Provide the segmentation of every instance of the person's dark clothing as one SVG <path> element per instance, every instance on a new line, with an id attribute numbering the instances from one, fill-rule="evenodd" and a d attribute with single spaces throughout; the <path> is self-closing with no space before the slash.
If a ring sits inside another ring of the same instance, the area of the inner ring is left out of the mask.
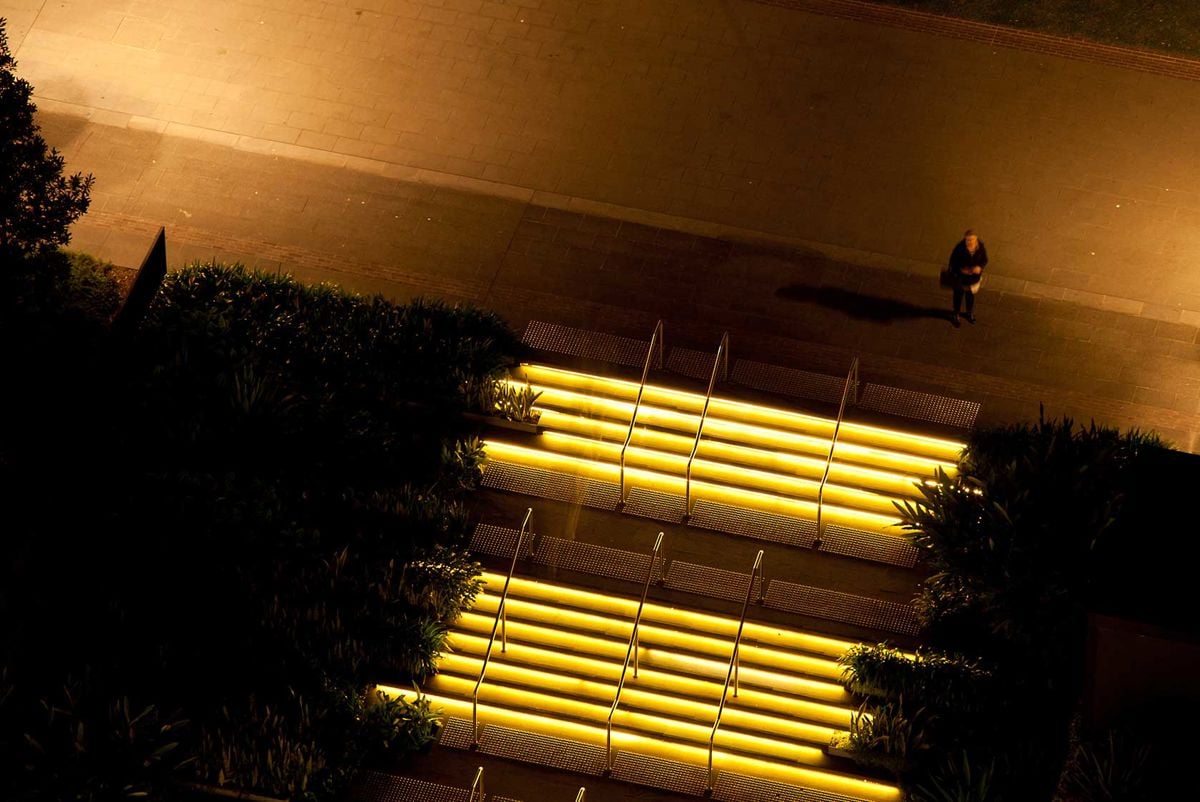
<path id="1" fill-rule="evenodd" d="M 956 316 L 960 313 L 964 297 L 966 302 L 966 314 L 972 317 L 975 301 L 975 293 L 973 293 L 963 285 L 957 285 L 953 287 L 953 309 Z"/>
<path id="2" fill-rule="evenodd" d="M 979 240 L 974 253 L 969 252 L 964 238 L 954 247 L 949 260 L 949 271 L 954 278 L 953 291 L 953 307 L 956 318 L 960 312 L 964 298 L 966 302 L 966 313 L 968 318 L 972 318 L 976 295 L 968 289 L 981 280 L 983 274 L 962 273 L 963 270 L 975 267 L 985 268 L 989 260 L 983 240 Z"/>
<path id="3" fill-rule="evenodd" d="M 969 274 L 965 275 L 960 271 L 975 267 L 986 267 L 988 260 L 987 251 L 983 241 L 979 239 L 977 248 L 973 254 L 969 252 L 964 239 L 957 244 L 950 255 L 949 268 L 961 286 L 968 286 L 980 280 L 982 273 L 978 275 Z"/>

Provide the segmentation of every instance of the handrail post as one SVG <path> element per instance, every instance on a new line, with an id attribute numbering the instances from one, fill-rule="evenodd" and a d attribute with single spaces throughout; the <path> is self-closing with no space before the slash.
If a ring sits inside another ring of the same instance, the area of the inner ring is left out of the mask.
<path id="1" fill-rule="evenodd" d="M 488 644 L 482 661 L 479 676 L 474 688 L 472 700 L 472 747 L 479 747 L 478 702 L 479 693 L 489 664 L 498 627 L 501 631 L 502 639 L 502 654 L 506 649 L 506 603 L 510 585 L 518 560 L 522 553 L 522 546 L 529 528 L 533 508 L 527 508 L 514 550 L 509 572 L 506 577 Z"/>
<path id="2" fill-rule="evenodd" d="M 636 419 L 640 406 L 657 344 L 658 352 L 658 368 L 661 369 L 663 364 L 663 321 L 659 320 L 655 327 L 647 354 L 627 434 L 619 454 L 619 495 L 618 508 L 623 507 L 626 503 L 625 480 L 625 467 L 626 453 L 632 438 L 635 427 Z"/>
<path id="3" fill-rule="evenodd" d="M 584 802 L 585 798 L 586 787 L 581 787 L 579 790 L 575 799 L 575 802 Z"/>
<path id="4" fill-rule="evenodd" d="M 633 639 L 634 643 L 633 650 L 633 675 L 634 679 L 638 679 L 639 667 L 639 657 L 638 653 L 640 648 L 640 634 L 636 629 L 633 633 Z"/>
<path id="5" fill-rule="evenodd" d="M 859 373 L 859 361 L 857 357 L 852 361 L 851 370 L 852 380 L 851 387 L 850 406 L 856 406 L 859 401 L 859 388 L 860 384 Z"/>
<path id="6" fill-rule="evenodd" d="M 612 739 L 613 718 L 618 708 L 632 654 L 634 663 L 634 677 L 637 677 L 637 657 L 640 623 L 650 584 L 653 579 L 655 560 L 660 556 L 664 533 L 659 531 L 651 555 L 643 590 L 635 616 L 626 654 L 613 700 L 606 721 L 606 756 L 605 773 L 611 772 L 614 764 L 613 758 Z"/>
<path id="7" fill-rule="evenodd" d="M 764 552 L 760 549 L 756 556 L 746 591 L 745 598 L 724 685 L 722 690 L 718 708 L 710 734 L 708 749 L 707 784 L 706 793 L 711 793 L 714 787 L 713 757 L 715 740 L 727 701 L 729 686 L 732 679 L 735 683 L 735 698 L 737 694 L 736 678 L 740 664 L 740 644 L 750 602 L 754 592 L 754 578 L 761 575 Z"/>
<path id="8" fill-rule="evenodd" d="M 852 360 L 845 382 L 838 413 L 828 452 L 827 459 L 818 491 L 817 508 L 817 535 L 812 548 L 819 548 L 823 541 L 824 526 L 823 517 L 823 495 L 828 479 L 841 426 L 852 386 L 856 397 L 857 393 L 859 360 L 856 355 Z"/>
<path id="9" fill-rule="evenodd" d="M 478 802 L 484 802 L 485 796 L 485 792 L 483 780 L 483 767 L 478 767 L 473 781 L 471 787 L 469 797 L 469 802 L 476 802 L 476 791 L 478 788 Z"/>
<path id="10" fill-rule="evenodd" d="M 685 503 L 683 520 L 687 521 L 691 516 L 692 510 L 692 503 L 690 491 L 693 462 L 696 456 L 701 439 L 703 430 L 719 370 L 724 366 L 723 377 L 728 380 L 728 365 L 729 335 L 726 331 L 722 337 L 715 358 L 693 446 L 686 465 L 685 476 Z"/>
<path id="11" fill-rule="evenodd" d="M 740 650 L 735 650 L 735 660 L 733 680 L 733 696 L 737 699 L 739 688 L 740 660 Z"/>

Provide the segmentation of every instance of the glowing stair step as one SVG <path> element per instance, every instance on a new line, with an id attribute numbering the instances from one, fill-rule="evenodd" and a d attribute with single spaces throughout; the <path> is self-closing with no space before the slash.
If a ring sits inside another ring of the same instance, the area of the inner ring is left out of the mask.
<path id="1" fill-rule="evenodd" d="M 834 457 L 844 461 L 932 476 L 937 468 L 953 473 L 961 444 L 954 444 L 949 457 L 944 456 L 948 449 L 939 448 L 936 454 L 912 453 L 896 446 L 905 442 L 901 433 L 873 440 L 866 436 L 860 439 L 840 436 Z M 734 418 L 723 418 L 712 414 L 711 409 L 704 428 L 705 438 L 808 455 L 817 458 L 827 458 L 832 430 L 816 434 L 766 426 Z M 618 439 L 622 443 L 628 431 L 628 422 L 633 413 L 633 404 L 545 389 L 534 409 L 545 418 L 540 424 L 548 428 L 568 414 L 587 420 L 600 420 L 606 433 L 611 426 L 622 426 L 625 430 Z M 694 438 L 700 422 L 699 414 L 683 413 L 644 402 L 638 407 L 637 428 L 651 428 L 679 437 Z"/>
<path id="2" fill-rule="evenodd" d="M 789 498 L 816 501 L 820 487 L 820 473 L 814 479 L 698 457 L 692 461 L 692 481 L 770 493 Z M 604 443 L 574 436 L 548 432 L 540 440 L 547 450 L 568 456 L 619 465 L 621 446 L 616 443 Z M 835 483 L 832 479 L 825 484 L 825 503 L 887 515 L 894 514 L 896 497 L 865 489 Z M 626 470 L 647 470 L 666 475 L 684 476 L 687 468 L 688 455 L 632 446 L 626 449 Z M 914 484 L 903 493 L 905 498 L 916 498 L 921 495 Z"/>
<path id="3" fill-rule="evenodd" d="M 631 404 L 637 397 L 638 383 L 539 365 L 523 365 L 515 374 L 517 383 L 523 385 L 526 381 L 547 389 L 560 389 L 579 394 L 623 400 Z M 886 427 L 843 421 L 841 436 L 849 442 L 878 444 L 945 462 L 955 462 L 963 444 L 953 440 L 910 433 Z M 818 416 L 723 398 L 718 395 L 710 401 L 709 414 L 715 418 L 724 418 L 761 424 L 793 431 L 811 431 L 828 438 L 832 433 L 834 421 Z M 699 414 L 705 400 L 702 394 L 661 387 L 650 383 L 643 393 L 643 403 Z"/>
<path id="4" fill-rule="evenodd" d="M 510 598 L 520 598 L 552 605 L 565 606 L 626 619 L 630 627 L 639 603 L 636 599 L 522 577 L 513 577 L 509 587 Z M 746 620 L 743 632 L 743 643 L 769 646 L 782 650 L 792 650 L 826 657 L 835 662 L 857 643 L 852 641 Z M 643 620 L 682 630 L 690 630 L 731 639 L 735 636 L 739 623 L 737 619 L 699 611 L 663 605 L 648 601 L 643 608 Z M 495 572 L 486 571 L 481 574 L 486 593 L 497 593 L 502 590 L 506 576 Z"/>
<path id="5" fill-rule="evenodd" d="M 797 716 L 833 726 L 843 727 L 842 715 L 852 708 L 855 702 L 839 683 L 744 666 L 740 670 L 741 693 L 748 701 L 768 697 L 782 709 L 794 709 Z M 708 684 L 714 699 L 719 694 L 728 666 L 728 660 L 709 659 L 660 651 L 651 654 L 641 650 L 639 683 L 644 675 L 647 686 L 676 690 L 691 682 Z M 596 658 L 528 643 L 510 641 L 506 653 L 494 645 L 493 659 L 576 673 L 616 682 L 624 653 L 616 660 Z M 487 635 L 455 630 L 448 635 L 448 647 L 464 654 L 480 656 L 486 651 Z"/>
<path id="6" fill-rule="evenodd" d="M 857 706 L 856 702 L 840 685 L 794 676 L 786 677 L 785 688 L 760 689 L 762 677 L 759 671 L 759 682 L 743 681 L 737 701 L 739 705 L 749 710 L 761 710 L 844 730 Z M 620 676 L 621 662 L 605 661 L 511 641 L 504 653 L 494 646 L 490 665 L 522 666 L 592 679 L 614 688 Z M 629 669 L 626 682 L 629 687 L 680 695 L 715 704 L 719 698 L 728 664 L 712 660 L 696 666 L 691 660 L 680 670 L 667 670 L 640 665 L 637 679 Z M 487 646 L 487 637 L 454 631 L 448 635 L 447 645 L 451 652 L 443 656 L 439 669 L 466 666 L 459 659 L 481 660 Z"/>
<path id="7" fill-rule="evenodd" d="M 748 756 L 717 749 L 713 755 L 713 766 L 718 771 L 729 771 L 807 788 L 855 797 L 875 802 L 901 802 L 902 796 L 898 788 L 889 784 L 804 766 Z M 605 744 L 605 728 L 481 703 L 478 710 L 481 725 L 492 724 L 599 745 Z M 679 761 L 698 766 L 707 766 L 707 747 L 664 740 L 618 729 L 613 732 L 613 748 Z M 471 700 L 437 694 L 426 694 L 432 705 L 446 715 L 470 720 L 472 711 Z M 381 691 L 391 696 L 413 695 L 411 691 L 399 688 L 380 687 Z"/>
<path id="8" fill-rule="evenodd" d="M 819 480 L 825 469 L 827 446 L 818 454 L 805 454 L 741 444 L 704 437 L 696 452 L 696 459 L 773 472 L 790 477 Z M 542 439 L 552 448 L 583 449 L 566 438 L 574 438 L 590 444 L 611 444 L 619 448 L 627 433 L 627 425 L 607 422 L 547 410 L 540 423 L 547 430 Z M 889 471 L 835 461 L 830 468 L 829 483 L 865 489 L 900 497 L 920 497 L 918 484 L 931 478 L 914 472 Z M 630 442 L 630 448 L 657 451 L 688 457 L 695 441 L 693 437 L 637 427 Z M 561 438 L 565 445 L 556 445 Z"/>
<path id="9" fill-rule="evenodd" d="M 544 692 L 528 687 L 512 687 L 485 682 L 480 691 L 480 702 L 512 710 L 527 710 L 539 715 L 570 719 L 601 726 L 605 724 L 610 708 L 610 702 L 596 702 Z M 826 767 L 831 763 L 820 747 L 766 736 L 731 727 L 721 726 L 715 743 L 723 749 L 786 762 Z M 705 723 L 630 709 L 623 705 L 613 716 L 614 728 L 637 731 L 658 737 L 686 743 L 708 744 L 715 707 Z M 427 682 L 426 693 L 471 699 L 475 684 L 475 679 L 445 675 L 438 675 Z M 664 712 L 676 712 L 688 706 L 683 701 L 663 699 Z"/>
<path id="10" fill-rule="evenodd" d="M 541 645 L 588 655 L 623 660 L 627 647 L 627 638 L 620 640 L 603 638 L 582 634 L 578 631 L 527 623 L 510 617 L 507 626 L 509 640 Z M 639 630 L 642 660 L 658 668 L 658 654 L 664 650 L 672 653 L 689 652 L 728 661 L 732 646 L 731 642 L 644 625 Z M 791 672 L 835 682 L 842 670 L 835 663 L 792 653 L 743 645 L 740 651 L 743 672 L 748 665 L 776 672 Z M 469 612 L 460 617 L 455 629 L 486 635 L 491 632 L 494 615 Z"/>
<path id="11" fill-rule="evenodd" d="M 484 443 L 487 458 L 615 483 L 619 482 L 619 470 L 616 464 L 584 459 L 489 439 Z M 691 486 L 693 499 L 751 508 L 800 518 L 813 519 L 817 515 L 815 502 L 693 479 Z M 886 515 L 825 503 L 822 517 L 829 523 L 899 537 L 896 527 L 900 520 L 896 515 Z M 627 485 L 682 496 L 685 490 L 683 475 L 675 476 L 638 468 L 627 468 L 625 474 Z"/>
<path id="12" fill-rule="evenodd" d="M 599 682 L 499 661 L 493 656 L 484 684 L 506 687 L 515 691 L 527 690 L 602 705 L 606 717 L 616 690 L 616 682 Z M 715 686 L 712 700 L 699 700 L 683 695 L 647 689 L 640 682 L 632 680 L 631 670 L 621 697 L 617 715 L 623 714 L 675 719 L 710 726 L 716 713 L 721 686 Z M 768 733 L 774 738 L 802 742 L 819 749 L 827 746 L 834 733 L 844 731 L 848 725 L 838 728 L 810 723 L 752 709 L 743 704 L 741 696 L 734 698 L 731 690 L 722 728 L 749 734 Z M 477 681 L 482 659 L 457 655 L 445 655 L 440 662 L 439 674 L 426 684 L 426 690 L 437 693 L 444 689 L 451 676 L 473 684 Z"/>
<path id="13" fill-rule="evenodd" d="M 582 633 L 627 644 L 632 629 L 632 620 L 575 608 L 515 596 L 511 592 L 506 604 L 508 623 L 519 622 Z M 675 616 L 666 616 L 664 621 L 657 614 L 663 610 L 657 607 L 648 613 L 644 610 L 639 632 L 640 642 L 649 646 L 716 655 L 726 654 L 732 649 L 733 632 L 726 637 Z M 798 668 L 802 666 L 808 673 L 840 671 L 836 657 L 809 651 L 819 642 L 794 639 L 791 646 L 781 638 L 748 637 L 744 632 L 742 642 L 743 658 L 752 650 L 764 649 L 782 655 L 795 655 Z M 470 614 L 494 618 L 499 606 L 499 596 L 486 592 L 477 598 Z M 478 622 L 471 621 L 464 625 L 463 629 L 478 627 Z"/>

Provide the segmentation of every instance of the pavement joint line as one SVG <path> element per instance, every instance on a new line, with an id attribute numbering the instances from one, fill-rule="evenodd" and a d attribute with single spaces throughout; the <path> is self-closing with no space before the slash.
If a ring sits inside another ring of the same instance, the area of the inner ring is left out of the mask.
<path id="1" fill-rule="evenodd" d="M 1187 80 L 1200 81 L 1200 60 L 1182 56 L 1009 27 L 991 23 L 955 18 L 934 13 L 874 4 L 857 0 L 750 0 L 760 4 L 844 19 L 874 23 L 925 33 L 961 39 L 1018 50 L 1096 63 Z"/>
<path id="2" fill-rule="evenodd" d="M 353 155 L 135 115 L 35 95 L 36 104 L 46 111 L 82 117 L 95 124 L 146 131 L 224 146 L 242 152 L 268 155 L 331 167 L 348 169 L 393 180 L 403 181 L 604 218 L 646 225 L 696 236 L 758 246 L 782 247 L 814 253 L 836 261 L 934 281 L 942 268 L 940 264 L 768 232 L 560 194 Z M 1161 318 L 1145 301 L 1070 289 L 1046 282 L 1017 278 L 990 272 L 989 281 L 995 290 L 1025 298 L 1062 298 L 1081 306 L 1140 317 Z M 1177 320 L 1200 326 L 1200 310 L 1179 306 Z"/>

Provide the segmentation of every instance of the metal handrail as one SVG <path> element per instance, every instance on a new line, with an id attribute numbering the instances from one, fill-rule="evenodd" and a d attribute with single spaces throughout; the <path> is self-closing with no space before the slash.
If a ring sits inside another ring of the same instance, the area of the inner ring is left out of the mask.
<path id="1" fill-rule="evenodd" d="M 734 685 L 734 697 L 738 696 L 738 677 L 740 666 L 740 643 L 753 590 L 755 577 L 759 578 L 759 602 L 762 598 L 764 581 L 762 575 L 762 564 L 764 552 L 759 550 L 754 562 L 738 627 L 727 673 L 718 709 L 710 735 L 708 753 L 708 782 L 707 789 L 710 793 L 714 787 L 713 766 L 713 757 L 715 737 L 718 731 L 726 704 L 730 680 Z"/>
<path id="2" fill-rule="evenodd" d="M 575 802 L 584 802 L 585 798 L 586 787 L 581 787 L 579 790 L 575 799 Z"/>
<path id="3" fill-rule="evenodd" d="M 483 767 L 478 767 L 469 793 L 468 802 L 476 802 L 476 791 L 478 788 L 478 802 L 484 802 L 485 798 L 485 792 L 483 780 Z"/>
<path id="4" fill-rule="evenodd" d="M 626 437 L 620 451 L 619 468 L 620 481 L 619 494 L 619 503 L 623 506 L 626 500 L 625 485 L 625 464 L 626 452 L 633 436 L 636 419 L 642 399 L 656 345 L 658 346 L 659 358 L 658 362 L 660 369 L 662 364 L 663 344 L 663 321 L 659 320 L 656 324 L 648 350 L 640 383 Z"/>
<path id="5" fill-rule="evenodd" d="M 690 487 L 693 463 L 697 453 L 716 381 L 719 368 L 724 364 L 724 378 L 728 379 L 728 345 L 729 335 L 727 331 L 722 338 L 717 351 L 694 443 L 687 463 L 685 475 L 685 503 L 684 516 L 685 520 L 691 516 L 692 506 L 690 491 Z"/>
<path id="6" fill-rule="evenodd" d="M 506 651 L 506 604 L 510 583 L 520 556 L 524 539 L 527 533 L 532 513 L 532 508 L 527 508 L 515 548 L 510 569 L 506 578 L 490 637 L 481 666 L 480 674 L 473 692 L 472 705 L 472 746 L 478 746 L 478 696 L 489 664 L 498 627 L 502 631 L 502 653 Z"/>
<path id="7" fill-rule="evenodd" d="M 830 445 L 818 493 L 817 524 L 817 536 L 813 547 L 819 547 L 823 539 L 823 495 L 831 468 L 832 460 L 852 385 L 857 396 L 859 358 L 854 356 L 848 372 Z"/>
<path id="8" fill-rule="evenodd" d="M 654 575 L 654 565 L 660 554 L 664 533 L 660 532 L 657 536 L 651 555 L 651 559 L 638 608 L 635 616 L 628 647 L 615 694 L 606 722 L 606 770 L 611 771 L 613 766 L 612 739 L 612 720 L 617 710 L 632 655 L 634 668 L 634 678 L 638 677 L 638 634 L 642 615 L 649 588 Z"/>

